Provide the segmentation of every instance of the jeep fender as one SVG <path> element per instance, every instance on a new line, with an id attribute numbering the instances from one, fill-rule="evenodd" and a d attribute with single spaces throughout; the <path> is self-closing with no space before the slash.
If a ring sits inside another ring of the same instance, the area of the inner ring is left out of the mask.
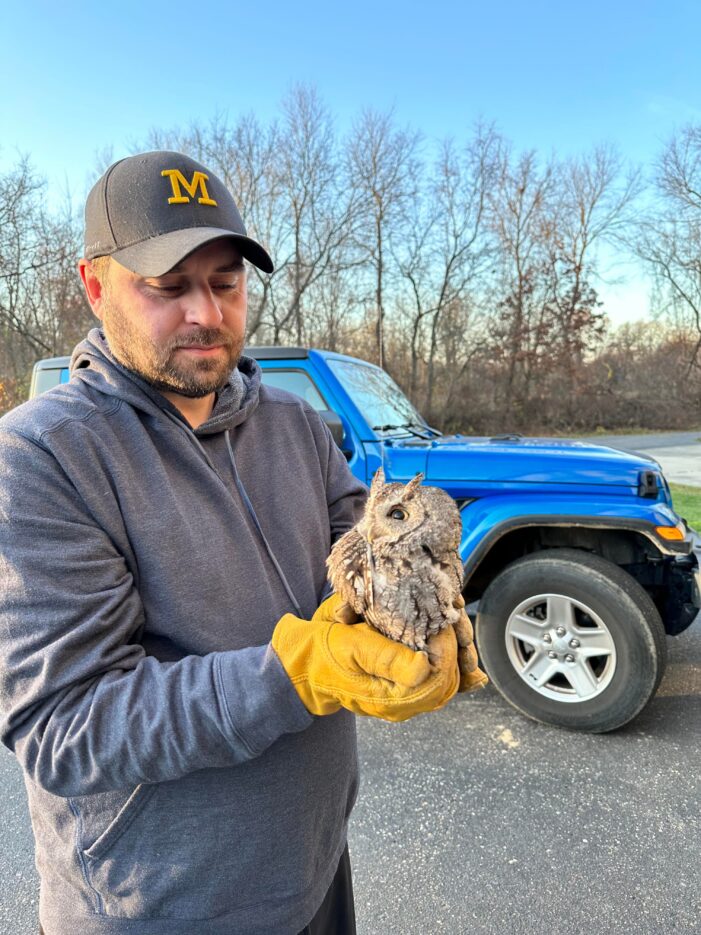
<path id="1" fill-rule="evenodd" d="M 585 495 L 531 496 L 516 494 L 483 497 L 466 504 L 461 511 L 463 530 L 459 549 L 467 580 L 498 540 L 515 529 L 538 526 L 575 527 L 632 531 L 646 536 L 663 555 L 684 555 L 692 551 L 692 540 L 689 534 L 682 540 L 671 541 L 663 539 L 656 531 L 657 526 L 677 527 L 679 517 L 662 501 L 643 501 L 630 497 L 630 503 L 623 502 L 620 493 L 614 496 L 596 495 L 597 513 L 592 512 L 592 494 Z"/>

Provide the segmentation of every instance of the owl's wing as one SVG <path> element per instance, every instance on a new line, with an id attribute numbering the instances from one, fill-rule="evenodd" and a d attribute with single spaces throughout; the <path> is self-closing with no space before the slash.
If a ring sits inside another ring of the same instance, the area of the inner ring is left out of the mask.
<path id="1" fill-rule="evenodd" d="M 463 575 L 463 567 L 459 555 L 455 552 L 443 557 L 441 561 L 432 561 L 427 570 L 427 593 L 424 599 L 429 616 L 432 633 L 437 623 L 439 628 L 447 624 L 455 624 L 460 616 L 460 610 L 456 603 L 464 604 L 461 594 Z"/>
<path id="2" fill-rule="evenodd" d="M 457 594 L 460 595 L 462 591 L 465 572 L 462 560 L 457 549 L 451 553 L 450 562 L 455 579 L 456 584 Z"/>
<path id="3" fill-rule="evenodd" d="M 365 596 L 364 573 L 366 561 L 366 545 L 365 540 L 355 526 L 336 541 L 332 548 L 331 553 L 326 562 L 328 570 L 328 577 L 336 592 L 340 594 L 349 605 L 361 616 L 365 616 L 366 606 Z"/>
<path id="4" fill-rule="evenodd" d="M 452 582 L 455 590 L 453 595 L 454 599 L 458 601 L 462 599 L 462 592 L 465 573 L 463 563 L 458 551 L 456 550 L 451 552 L 449 563 L 450 567 L 449 575 L 451 576 Z"/>

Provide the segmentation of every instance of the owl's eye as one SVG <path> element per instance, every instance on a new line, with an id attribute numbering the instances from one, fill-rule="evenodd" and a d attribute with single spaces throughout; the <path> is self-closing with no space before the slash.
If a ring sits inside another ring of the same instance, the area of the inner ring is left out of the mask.
<path id="1" fill-rule="evenodd" d="M 394 508 L 389 514 L 390 518 L 398 520 L 403 520 L 407 519 L 408 514 L 404 510 L 400 508 Z"/>

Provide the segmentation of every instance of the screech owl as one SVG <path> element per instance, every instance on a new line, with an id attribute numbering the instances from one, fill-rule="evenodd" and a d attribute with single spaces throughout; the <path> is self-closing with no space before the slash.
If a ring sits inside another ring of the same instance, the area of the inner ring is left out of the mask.
<path id="1" fill-rule="evenodd" d="M 461 596 L 463 568 L 458 551 L 462 528 L 458 508 L 449 494 L 438 488 L 421 485 L 424 475 L 418 473 L 408 484 L 386 483 L 381 467 L 373 479 L 364 515 L 360 522 L 336 542 L 327 561 L 329 581 L 354 612 L 387 636 L 416 650 L 425 650 L 427 638 L 449 624 L 455 625 L 460 645 L 472 634 L 461 634 L 461 627 L 467 618 L 462 612 L 464 602 Z"/>

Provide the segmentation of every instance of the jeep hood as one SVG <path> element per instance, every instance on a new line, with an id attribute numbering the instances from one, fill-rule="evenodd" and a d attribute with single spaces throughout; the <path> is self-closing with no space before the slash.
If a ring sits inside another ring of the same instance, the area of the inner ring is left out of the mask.
<path id="1" fill-rule="evenodd" d="M 385 454 L 392 476 L 397 478 L 423 470 L 427 482 L 450 482 L 454 492 L 456 483 L 464 482 L 472 488 L 476 485 L 542 486 L 559 485 L 638 488 L 641 470 L 660 470 L 657 462 L 648 456 L 582 442 L 547 438 L 510 438 L 468 437 L 460 435 L 443 437 L 425 441 L 417 438 L 392 440 L 385 443 Z"/>

